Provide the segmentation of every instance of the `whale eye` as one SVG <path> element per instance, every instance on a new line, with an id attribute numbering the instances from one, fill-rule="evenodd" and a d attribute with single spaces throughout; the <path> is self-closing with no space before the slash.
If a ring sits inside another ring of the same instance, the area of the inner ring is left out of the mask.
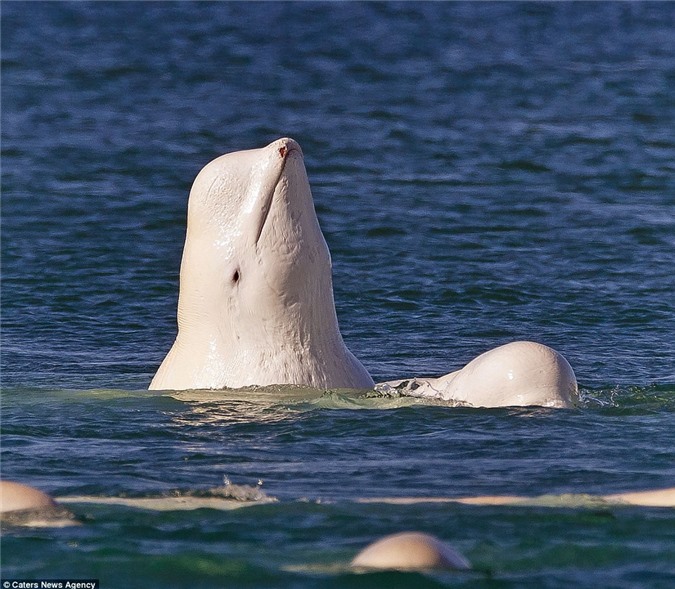
<path id="1" fill-rule="evenodd" d="M 232 277 L 232 282 L 236 284 L 237 283 L 239 282 L 240 278 L 240 274 L 239 269 L 236 269 L 233 274 Z"/>

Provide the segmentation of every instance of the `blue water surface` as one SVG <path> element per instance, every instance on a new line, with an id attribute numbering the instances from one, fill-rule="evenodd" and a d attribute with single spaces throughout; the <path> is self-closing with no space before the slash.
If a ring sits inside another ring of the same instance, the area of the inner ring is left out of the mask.
<path id="1" fill-rule="evenodd" d="M 675 479 L 675 3 L 668 2 L 575 3 L 3 2 L 1 15 L 2 103 L 2 477 L 32 484 L 60 498 L 67 495 L 147 497 L 213 491 L 224 479 L 261 489 L 279 501 L 236 510 L 154 511 L 122 506 L 73 504 L 80 527 L 2 529 L 3 578 L 100 578 L 102 587 L 671 587 L 675 582 L 675 516 L 670 509 L 361 504 L 360 497 L 599 493 L 673 486 Z M 376 380 L 447 373 L 496 345 L 523 338 L 549 344 L 569 358 L 581 386 L 582 402 L 576 410 L 509 409 L 479 410 L 345 392 L 276 390 L 180 394 L 145 391 L 173 339 L 187 195 L 199 168 L 224 152 L 263 146 L 284 135 L 301 143 L 320 222 L 332 254 L 336 305 L 343 337 Z M 476 567 L 470 574 L 352 573 L 345 564 L 375 537 L 408 529 L 432 532 L 462 550 Z"/>

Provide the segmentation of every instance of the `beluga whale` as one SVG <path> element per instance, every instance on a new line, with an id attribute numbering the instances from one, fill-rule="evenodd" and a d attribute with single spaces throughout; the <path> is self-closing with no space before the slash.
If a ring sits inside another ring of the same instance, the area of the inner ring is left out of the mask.
<path id="1" fill-rule="evenodd" d="M 263 148 L 226 154 L 207 164 L 196 177 L 189 196 L 186 239 L 181 263 L 178 308 L 178 336 L 151 383 L 150 389 L 215 389 L 278 384 L 304 385 L 315 388 L 373 388 L 374 382 L 366 369 L 347 348 L 340 333 L 333 299 L 331 257 L 316 215 L 300 146 L 292 138 L 282 138 Z"/>
<path id="2" fill-rule="evenodd" d="M 186 237 L 181 264 L 176 339 L 149 386 L 155 390 L 216 389 L 274 385 L 296 385 L 322 389 L 374 389 L 374 381 L 360 361 L 348 350 L 341 336 L 333 298 L 331 256 L 317 219 L 301 148 L 295 140 L 283 137 L 262 148 L 228 153 L 208 163 L 198 174 L 189 194 Z M 522 405 L 569 407 L 575 403 L 578 392 L 574 371 L 564 357 L 553 349 L 535 342 L 514 342 L 486 352 L 461 369 L 437 378 L 419 378 L 381 383 L 375 388 L 483 407 Z"/>

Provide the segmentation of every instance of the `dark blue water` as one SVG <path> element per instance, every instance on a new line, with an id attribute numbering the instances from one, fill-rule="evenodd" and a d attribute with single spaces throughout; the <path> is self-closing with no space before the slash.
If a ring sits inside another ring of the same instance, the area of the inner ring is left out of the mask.
<path id="1" fill-rule="evenodd" d="M 81 527 L 5 530 L 1 543 L 4 577 L 99 577 L 102 587 L 327 587 L 406 586 L 525 587 L 668 587 L 675 583 L 675 516 L 669 509 L 357 504 L 358 497 L 615 492 L 675 484 L 675 3 L 34 3 L 4 2 L 2 11 L 2 476 L 33 484 L 55 495 L 148 496 L 213 490 L 227 477 L 237 484 L 257 485 L 279 502 L 240 509 L 159 512 L 111 505 L 73 505 Z M 265 145 L 280 136 L 294 136 L 303 148 L 318 215 L 333 257 L 336 304 L 344 339 L 377 380 L 450 372 L 492 346 L 523 338 L 554 346 L 569 359 L 581 384 L 583 404 L 575 411 L 472 410 L 354 394 L 287 391 L 163 394 L 144 391 L 173 340 L 187 194 L 198 169 L 221 153 Z M 462 575 L 352 574 L 343 566 L 374 537 L 407 529 L 430 531 L 457 546 L 478 569 Z"/>

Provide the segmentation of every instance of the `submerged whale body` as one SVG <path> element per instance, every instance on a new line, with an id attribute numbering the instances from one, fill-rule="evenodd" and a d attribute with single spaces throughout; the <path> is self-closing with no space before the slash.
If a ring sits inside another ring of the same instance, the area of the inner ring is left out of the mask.
<path id="1" fill-rule="evenodd" d="M 150 389 L 216 389 L 278 384 L 301 385 L 317 388 L 373 389 L 374 381 L 360 362 L 347 348 L 340 333 L 333 297 L 330 253 L 318 223 L 300 146 L 291 138 L 282 138 L 263 148 L 225 154 L 206 165 L 196 177 L 189 196 L 186 238 L 181 262 L 177 338 L 150 384 Z M 460 370 L 439 378 L 414 379 L 415 389 L 403 392 L 480 406 L 533 405 L 568 407 L 575 402 L 577 386 L 573 371 L 565 359 L 551 348 L 531 342 L 516 342 L 485 353 Z M 381 385 L 404 390 L 403 381 L 392 381 Z"/>
<path id="2" fill-rule="evenodd" d="M 50 496 L 35 488 L 24 484 L 12 481 L 0 481 L 0 513 L 52 508 L 56 506 L 55 502 Z"/>
<path id="3" fill-rule="evenodd" d="M 451 546 L 432 535 L 419 532 L 404 532 L 387 536 L 376 541 L 366 547 L 352 560 L 351 565 L 357 568 L 395 570 L 416 570 L 439 569 L 467 570 L 471 568 L 469 561 Z"/>

